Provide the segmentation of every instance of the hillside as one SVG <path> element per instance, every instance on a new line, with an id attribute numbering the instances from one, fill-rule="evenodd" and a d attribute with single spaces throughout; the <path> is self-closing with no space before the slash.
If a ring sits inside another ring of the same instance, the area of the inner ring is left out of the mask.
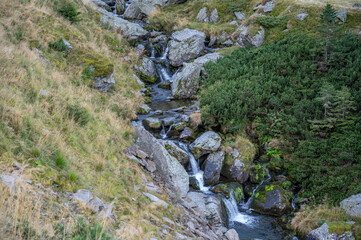
<path id="1" fill-rule="evenodd" d="M 264 0 L 147 0 L 139 1 L 111 0 L 35 0 L 25 1 L 1 0 L 0 6 L 0 239 L 207 239 L 211 240 L 286 239 L 302 239 L 314 229 L 327 225 L 326 232 L 340 240 L 344 233 L 348 239 L 360 239 L 361 210 L 355 206 L 361 201 L 360 168 L 360 141 L 361 5 L 352 0 Z M 322 27 L 322 18 L 327 2 L 337 11 L 331 16 L 332 32 Z"/>

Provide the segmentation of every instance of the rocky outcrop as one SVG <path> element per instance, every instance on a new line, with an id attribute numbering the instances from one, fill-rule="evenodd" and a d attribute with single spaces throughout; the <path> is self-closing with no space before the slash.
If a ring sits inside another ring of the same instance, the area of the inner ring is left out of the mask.
<path id="1" fill-rule="evenodd" d="M 184 63 L 184 66 L 181 72 L 178 72 L 175 76 L 171 86 L 173 96 L 178 99 L 185 99 L 190 98 L 197 92 L 199 85 L 199 78 L 201 71 L 202 67 L 198 64 L 188 63 Z"/>
<path id="2" fill-rule="evenodd" d="M 186 168 L 189 162 L 190 158 L 187 152 L 186 152 L 175 144 L 174 142 L 170 141 L 164 141 L 165 147 L 170 154 L 174 157 Z"/>
<path id="3" fill-rule="evenodd" d="M 240 12 L 234 12 L 235 15 L 238 20 L 243 21 L 245 20 L 245 16 L 244 13 Z"/>
<path id="4" fill-rule="evenodd" d="M 155 6 L 150 3 L 138 2 L 132 2 L 127 8 L 124 13 L 124 18 L 129 19 L 139 19 L 139 20 L 147 16 L 149 16 L 151 15 L 157 10 Z"/>
<path id="5" fill-rule="evenodd" d="M 345 229 L 344 229 L 343 233 L 339 233 L 333 232 L 332 227 L 330 229 L 330 226 L 326 223 L 325 222 L 322 226 L 312 231 L 306 236 L 306 240 L 355 240 L 355 238 L 351 235 L 353 234 L 351 230 L 352 225 L 350 224 L 344 224 Z"/>
<path id="6" fill-rule="evenodd" d="M 199 56 L 202 51 L 204 50 L 205 46 L 204 44 L 206 36 L 203 32 L 186 28 L 185 30 L 174 32 L 172 35 L 172 39 L 169 43 L 169 57 L 170 61 L 173 66 L 179 66 L 186 62 Z"/>
<path id="7" fill-rule="evenodd" d="M 204 133 L 191 144 L 190 147 L 191 152 L 195 155 L 196 159 L 206 154 L 213 153 L 211 152 L 216 152 L 220 147 L 222 138 L 216 133 L 211 131 L 207 131 L 209 132 Z"/>
<path id="8" fill-rule="evenodd" d="M 291 201 L 292 199 L 292 193 L 286 191 L 280 186 L 276 184 L 268 184 L 258 189 L 255 194 L 255 198 L 250 207 L 255 211 L 259 213 L 272 215 L 277 216 L 281 216 L 292 211 Z"/>
<path id="9" fill-rule="evenodd" d="M 225 219 L 224 214 L 222 211 L 221 202 L 221 200 L 213 196 L 207 195 L 203 193 L 199 192 L 188 192 L 187 197 L 184 201 L 184 205 L 191 209 L 196 213 L 197 213 L 198 217 L 202 219 L 206 219 L 209 225 L 217 227 L 221 227 L 224 226 Z"/>
<path id="10" fill-rule="evenodd" d="M 94 77 L 93 80 L 93 85 L 98 91 L 103 92 L 107 92 L 115 83 L 115 81 L 113 73 L 111 73 L 109 77 Z"/>
<path id="11" fill-rule="evenodd" d="M 151 200 L 152 203 L 156 206 L 162 207 L 164 208 L 168 208 L 169 204 L 155 196 L 149 193 L 143 192 L 144 195 Z"/>
<path id="12" fill-rule="evenodd" d="M 144 80 L 150 79 L 148 78 L 154 79 L 157 75 L 156 67 L 154 62 L 148 58 L 146 57 L 143 58 L 138 70 L 144 76 L 142 77 L 146 79 Z M 151 80 L 150 82 L 152 82 Z"/>
<path id="13" fill-rule="evenodd" d="M 248 45 L 256 46 L 257 47 L 261 46 L 264 42 L 265 38 L 265 31 L 263 27 L 261 25 L 256 31 L 247 26 L 243 25 L 242 25 L 240 26 L 239 26 L 235 33 L 232 34 L 232 38 L 236 43 L 239 46 L 243 48 L 244 47 Z"/>
<path id="14" fill-rule="evenodd" d="M 354 195 L 348 198 L 343 200 L 340 204 L 341 208 L 345 209 L 348 214 L 355 217 L 361 218 L 361 194 L 356 194 L 358 195 Z"/>
<path id="15" fill-rule="evenodd" d="M 140 124 L 135 124 L 134 128 L 137 138 L 136 144 L 138 147 L 152 158 L 156 166 L 156 170 L 165 183 L 166 187 L 169 191 L 170 196 L 175 197 L 179 196 L 181 197 L 185 196 L 188 192 L 189 188 L 189 177 L 183 166 L 179 163 L 177 159 L 170 155 L 163 145 L 155 138 Z"/>
<path id="16" fill-rule="evenodd" d="M 196 20 L 200 22 L 209 22 L 209 18 L 207 12 L 207 7 L 203 7 L 202 10 L 201 8 L 197 15 Z"/>
<path id="17" fill-rule="evenodd" d="M 204 179 L 205 185 L 213 185 L 218 183 L 219 181 L 220 175 L 225 154 L 223 151 L 220 151 L 216 153 L 211 153 L 207 158 L 204 164 Z"/>
<path id="18" fill-rule="evenodd" d="M 160 119 L 153 117 L 149 117 L 145 119 L 142 122 L 144 126 L 147 130 L 158 129 L 162 128 L 161 127 L 161 123 Z"/>
<path id="19" fill-rule="evenodd" d="M 127 39 L 130 40 L 134 40 L 138 39 L 143 38 L 149 33 L 138 24 L 130 22 L 121 18 L 117 17 L 111 13 L 101 8 L 96 9 L 101 13 L 101 22 L 105 24 L 108 24 L 117 31 L 120 30 L 122 31 L 122 35 Z"/>

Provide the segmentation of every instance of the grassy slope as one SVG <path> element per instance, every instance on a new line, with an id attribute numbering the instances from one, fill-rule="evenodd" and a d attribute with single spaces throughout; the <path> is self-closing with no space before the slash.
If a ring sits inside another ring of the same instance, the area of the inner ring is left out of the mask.
<path id="1" fill-rule="evenodd" d="M 139 87 L 132 75 L 132 66 L 122 60 L 125 55 L 134 56 L 133 50 L 125 40 L 99 23 L 98 15 L 90 9 L 77 2 L 83 21 L 72 24 L 53 11 L 53 1 L 39 0 L 22 3 L 10 0 L 2 0 L 0 4 L 0 156 L 0 173 L 5 174 L 11 170 L 15 160 L 26 167 L 23 174 L 37 183 L 39 182 L 60 192 L 73 191 L 83 188 L 90 189 L 106 203 L 113 203 L 118 218 L 112 227 L 118 230 L 121 220 L 130 224 L 124 229 L 126 238 L 142 239 L 158 235 L 158 228 L 145 219 L 154 218 L 158 224 L 162 216 L 167 216 L 174 220 L 178 216 L 173 208 L 160 211 L 152 205 L 141 193 L 143 189 L 141 181 L 142 171 L 137 164 L 127 159 L 122 151 L 133 143 L 133 132 L 130 122 L 135 116 L 135 109 L 142 103 L 142 98 L 136 93 Z M 101 93 L 91 88 L 89 79 L 83 76 L 84 67 L 76 64 L 71 57 L 79 58 L 78 52 L 86 52 L 110 60 L 115 66 L 114 72 L 116 84 L 108 93 Z M 59 52 L 49 49 L 48 44 L 57 40 L 61 37 L 70 42 L 73 47 L 73 55 L 66 56 Z M 44 63 L 30 46 L 35 44 L 56 66 L 52 67 Z M 58 221 L 53 213 L 47 220 L 48 224 Z M 84 211 L 89 218 L 96 218 L 90 211 Z M 9 206 L 0 204 L 0 211 L 5 211 Z M 137 191 L 133 190 L 135 183 L 142 188 Z M 86 125 L 70 116 L 80 117 Z M 42 89 L 46 90 L 47 95 L 40 94 Z M 126 232 L 133 227 L 139 230 Z M 60 198 L 54 201 L 66 201 Z M 19 216 L 14 212 L 15 219 Z M 131 237 L 130 232 L 136 235 Z"/>

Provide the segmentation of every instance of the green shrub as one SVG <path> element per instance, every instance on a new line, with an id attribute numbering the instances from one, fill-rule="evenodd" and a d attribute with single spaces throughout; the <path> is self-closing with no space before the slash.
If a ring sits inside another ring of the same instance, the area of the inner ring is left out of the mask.
<path id="1" fill-rule="evenodd" d="M 68 161 L 64 155 L 60 152 L 56 152 L 55 157 L 55 163 L 58 168 L 62 169 L 66 169 L 68 166 Z"/>
<path id="2" fill-rule="evenodd" d="M 266 28 L 281 27 L 286 28 L 287 22 L 287 16 L 278 17 L 268 16 L 259 16 L 255 19 L 255 23 L 261 25 Z"/>
<path id="3" fill-rule="evenodd" d="M 227 11 L 229 14 L 233 14 L 235 12 L 239 12 L 243 11 L 246 7 L 247 5 L 247 1 L 245 0 L 238 0 L 240 1 L 235 1 L 227 7 Z"/>
<path id="4" fill-rule="evenodd" d="M 75 3 L 67 1 L 68 0 L 63 0 L 59 3 L 60 2 L 55 2 L 56 10 L 59 14 L 73 23 L 81 21 L 81 18 L 78 16 L 82 13 L 80 12 L 78 12 L 77 7 L 75 4 Z"/>
<path id="5" fill-rule="evenodd" d="M 49 47 L 58 51 L 66 51 L 67 49 L 67 47 L 62 38 L 61 37 L 58 41 L 54 42 L 49 42 Z"/>
<path id="6" fill-rule="evenodd" d="M 78 104 L 67 105 L 68 116 L 70 119 L 74 119 L 74 121 L 78 123 L 82 126 L 85 126 L 91 119 L 92 118 L 88 110 L 80 105 Z"/>

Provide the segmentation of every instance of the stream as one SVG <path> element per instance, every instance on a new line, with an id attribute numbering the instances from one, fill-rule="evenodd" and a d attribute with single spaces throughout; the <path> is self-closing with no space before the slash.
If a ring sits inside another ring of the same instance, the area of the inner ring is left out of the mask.
<path id="1" fill-rule="evenodd" d="M 151 89 L 151 100 L 148 104 L 152 110 L 148 114 L 138 116 L 138 121 L 140 122 L 149 117 L 155 117 L 161 120 L 163 125 L 160 132 L 153 134 L 158 138 L 165 140 L 169 140 L 174 142 L 188 154 L 190 159 L 189 167 L 186 169 L 190 176 L 196 179 L 200 191 L 206 194 L 216 195 L 210 191 L 211 186 L 206 186 L 203 177 L 203 173 L 198 161 L 188 149 L 188 143 L 175 140 L 168 135 L 176 123 L 181 121 L 183 116 L 188 116 L 192 113 L 197 110 L 198 102 L 191 100 L 176 100 L 172 98 L 172 92 L 163 86 L 172 82 L 175 73 L 181 69 L 171 67 L 168 58 L 168 46 L 162 42 L 156 43 L 151 43 L 147 40 L 141 43 L 146 47 L 146 56 L 155 63 L 158 77 L 155 84 L 148 85 Z M 231 196 L 228 200 L 225 196 L 220 195 L 224 203 L 228 216 L 228 227 L 233 228 L 237 231 L 241 240 L 261 239 L 270 240 L 289 239 L 290 234 L 282 228 L 278 222 L 278 218 L 259 214 L 253 212 L 250 206 L 254 198 L 244 199 L 238 206 L 232 192 Z M 264 181 L 253 189 L 253 194 L 261 186 L 272 179 L 267 169 L 268 176 Z M 165 127 L 163 123 L 166 118 L 170 118 L 174 119 L 173 125 Z M 114 13 L 117 17 L 122 17 L 122 15 L 117 15 Z M 209 52 L 213 49 L 207 49 Z"/>

